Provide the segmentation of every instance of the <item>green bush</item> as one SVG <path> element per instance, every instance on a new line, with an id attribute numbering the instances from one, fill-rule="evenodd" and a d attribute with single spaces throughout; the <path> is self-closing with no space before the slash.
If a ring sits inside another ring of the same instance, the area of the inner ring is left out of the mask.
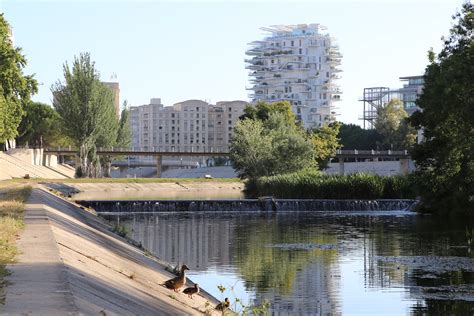
<path id="1" fill-rule="evenodd" d="M 411 198 L 415 198 L 415 193 L 413 181 L 410 176 L 392 176 L 384 177 L 376 175 L 360 173 L 342 176 L 336 175 L 326 175 L 317 171 L 306 170 L 294 173 L 256 178 L 247 180 L 245 187 L 246 196 L 253 197 L 272 195 L 277 198 L 327 199 L 388 199 Z"/>

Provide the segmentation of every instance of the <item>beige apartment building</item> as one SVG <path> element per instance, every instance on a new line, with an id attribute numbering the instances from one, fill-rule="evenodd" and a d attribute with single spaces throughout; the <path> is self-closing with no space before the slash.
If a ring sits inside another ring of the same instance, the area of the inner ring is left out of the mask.
<path id="1" fill-rule="evenodd" d="M 148 105 L 134 106 L 130 108 L 130 121 L 133 138 L 132 147 L 137 150 L 153 151 L 184 152 L 199 151 L 206 152 L 210 151 L 219 152 L 227 151 L 236 120 L 242 115 L 247 102 L 243 101 L 221 101 L 213 105 L 201 100 L 189 100 L 177 103 L 172 106 L 165 107 L 161 102 L 161 98 L 153 98 Z"/>

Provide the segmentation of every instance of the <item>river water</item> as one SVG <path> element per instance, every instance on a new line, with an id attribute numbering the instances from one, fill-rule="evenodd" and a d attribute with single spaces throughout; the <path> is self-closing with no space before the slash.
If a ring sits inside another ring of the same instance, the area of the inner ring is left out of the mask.
<path id="1" fill-rule="evenodd" d="M 132 238 L 142 242 L 143 246 L 164 260 L 174 263 L 186 263 L 190 268 L 189 277 L 219 299 L 229 297 L 235 310 L 243 310 L 236 299 L 240 299 L 245 305 L 260 304 L 265 300 L 270 301 L 270 310 L 276 315 L 298 314 L 317 315 L 389 315 L 428 314 L 441 311 L 445 314 L 474 315 L 474 247 L 468 247 L 469 235 L 472 231 L 472 223 L 439 221 L 429 216 L 414 215 L 408 212 L 372 212 L 351 213 L 319 212 L 233 213 L 167 213 L 102 215 L 113 222 L 119 222 L 127 227 Z M 220 284 L 226 289 L 223 293 L 217 288 Z"/>

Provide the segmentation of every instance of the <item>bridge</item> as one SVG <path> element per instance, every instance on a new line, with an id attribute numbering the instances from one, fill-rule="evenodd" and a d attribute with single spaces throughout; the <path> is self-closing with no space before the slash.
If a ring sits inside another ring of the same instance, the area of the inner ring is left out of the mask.
<path id="1" fill-rule="evenodd" d="M 104 156 L 149 156 L 156 157 L 157 176 L 161 178 L 162 162 L 163 156 L 172 157 L 228 157 L 230 153 L 228 147 L 216 148 L 212 148 L 205 150 L 196 150 L 192 147 L 188 147 L 182 150 L 180 148 L 172 147 L 172 151 L 161 148 L 151 148 L 146 150 L 142 148 L 98 148 L 96 154 Z M 401 150 L 397 151 L 391 150 L 382 151 L 378 150 L 344 150 L 338 149 L 334 158 L 339 160 L 339 174 L 344 174 L 344 164 L 345 160 L 354 159 L 391 159 L 400 161 L 400 171 L 404 174 L 408 172 L 408 163 L 410 156 L 407 150 Z M 56 156 L 74 156 L 78 157 L 79 149 L 68 147 L 66 148 L 44 148 L 44 154 L 47 156 L 55 155 Z"/>
<path id="2" fill-rule="evenodd" d="M 161 148 L 153 148 L 150 150 L 122 148 L 98 148 L 97 153 L 98 155 L 111 156 L 192 156 L 196 157 L 209 156 L 229 156 L 229 152 L 228 148 L 212 148 L 202 151 L 189 149 L 184 151 L 176 150 L 161 150 Z M 374 158 L 397 159 L 409 159 L 410 156 L 407 150 L 400 150 L 396 151 L 392 150 L 387 150 L 383 151 L 379 150 L 344 150 L 338 149 L 334 158 L 351 158 L 370 159 Z M 60 156 L 77 156 L 80 150 L 69 147 L 67 148 L 44 148 L 44 154 L 52 154 Z"/>

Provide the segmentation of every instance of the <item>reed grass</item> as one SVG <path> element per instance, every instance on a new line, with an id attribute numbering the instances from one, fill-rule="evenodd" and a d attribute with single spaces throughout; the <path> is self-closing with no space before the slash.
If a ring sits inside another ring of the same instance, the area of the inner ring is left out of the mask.
<path id="1" fill-rule="evenodd" d="M 391 199 L 412 198 L 416 197 L 413 181 L 410 176 L 390 176 L 384 177 L 372 174 L 360 173 L 341 176 L 339 175 L 327 175 L 317 171 L 302 171 L 300 172 L 273 176 L 263 177 L 247 180 L 245 187 L 246 194 L 250 197 L 267 196 L 273 196 L 277 198 L 325 199 Z"/>

